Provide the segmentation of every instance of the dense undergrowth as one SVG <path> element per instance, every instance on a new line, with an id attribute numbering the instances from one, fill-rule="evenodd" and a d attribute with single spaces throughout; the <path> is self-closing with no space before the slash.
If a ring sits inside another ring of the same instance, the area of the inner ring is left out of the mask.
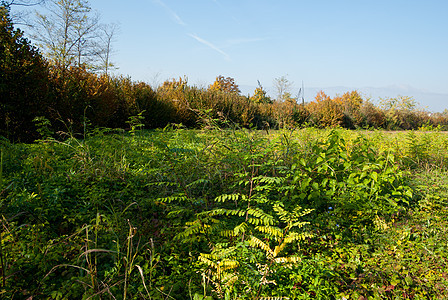
<path id="1" fill-rule="evenodd" d="M 83 139 L 68 138 L 64 142 L 48 139 L 32 144 L 14 144 L 1 139 L 0 183 L 1 240 L 0 249 L 0 298 L 8 299 L 195 299 L 444 299 L 448 296 L 447 277 L 447 221 L 446 198 L 448 190 L 448 177 L 446 173 L 448 140 L 444 132 L 407 132 L 395 133 L 359 131 L 306 129 L 283 131 L 219 130 L 190 130 L 168 127 L 163 130 L 139 131 L 138 120 L 134 120 L 131 132 L 94 131 Z"/>

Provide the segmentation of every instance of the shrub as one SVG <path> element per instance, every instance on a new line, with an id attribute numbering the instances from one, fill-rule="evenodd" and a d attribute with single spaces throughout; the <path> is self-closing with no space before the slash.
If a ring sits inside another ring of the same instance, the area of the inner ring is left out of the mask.
<path id="1" fill-rule="evenodd" d="M 23 33 L 19 30 L 15 30 L 6 8 L 0 7 L 0 80 L 0 134 L 10 139 L 20 141 L 31 141 L 38 136 L 32 121 L 37 116 L 43 116 L 48 115 L 47 107 L 49 103 L 48 92 L 48 71 L 47 64 L 40 54 L 38 50 L 31 45 L 28 40 L 23 37 Z"/>
<path id="2" fill-rule="evenodd" d="M 341 105 L 343 114 L 344 114 L 343 121 L 343 127 L 351 129 L 362 126 L 362 122 L 363 120 L 362 115 L 360 109 L 364 101 L 357 91 L 350 92 L 345 92 L 342 96 L 332 99 L 337 102 Z"/>
<path id="3" fill-rule="evenodd" d="M 194 112 L 191 109 L 190 101 L 194 99 L 195 91 L 191 89 L 186 85 L 188 81 L 186 77 L 184 78 L 174 79 L 166 81 L 158 88 L 157 93 L 162 101 L 171 103 L 173 107 L 175 113 L 173 118 L 170 122 L 176 123 L 180 123 L 186 126 L 190 127 L 194 127 L 196 124 L 196 120 Z"/>
<path id="4" fill-rule="evenodd" d="M 382 128 L 386 122 L 384 112 L 375 106 L 372 102 L 368 101 L 364 101 L 361 107 L 360 108 L 360 113 L 362 117 L 362 127 L 364 127 L 371 128 L 369 127 L 378 128 Z"/>
<path id="5" fill-rule="evenodd" d="M 328 96 L 321 90 L 316 96 L 313 102 L 309 103 L 307 107 L 311 115 L 311 119 L 314 123 L 320 127 L 337 127 L 342 125 L 344 116 L 341 105 L 336 101 L 335 101 Z"/>

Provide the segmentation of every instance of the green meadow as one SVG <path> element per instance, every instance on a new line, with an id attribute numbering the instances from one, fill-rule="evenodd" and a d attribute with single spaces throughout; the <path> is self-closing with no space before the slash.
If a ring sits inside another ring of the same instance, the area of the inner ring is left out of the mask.
<path id="1" fill-rule="evenodd" d="M 96 130 L 79 139 L 70 136 L 64 140 L 44 139 L 31 144 L 14 144 L 1 139 L 0 190 L 1 232 L 0 257 L 0 296 L 4 299 L 345 299 L 445 299 L 448 295 L 447 279 L 448 241 L 447 225 L 448 161 L 448 138 L 445 132 L 404 131 L 399 132 L 304 128 L 295 130 L 261 131 L 237 128 L 229 129 L 191 130 L 180 127 L 148 131 L 135 126 L 131 132 Z"/>

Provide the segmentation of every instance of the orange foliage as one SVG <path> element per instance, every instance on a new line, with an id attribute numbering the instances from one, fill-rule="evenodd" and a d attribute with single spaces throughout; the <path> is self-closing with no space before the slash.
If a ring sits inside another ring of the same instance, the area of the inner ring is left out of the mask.
<path id="1" fill-rule="evenodd" d="M 209 86 L 209 90 L 214 91 L 219 91 L 227 93 L 239 94 L 241 92 L 238 86 L 235 82 L 233 78 L 229 77 L 225 78 L 221 75 L 219 76 L 218 76 L 213 84 Z"/>
<path id="2" fill-rule="evenodd" d="M 316 96 L 313 102 L 309 103 L 307 107 L 311 115 L 312 120 L 320 127 L 337 127 L 342 125 L 344 116 L 341 104 L 336 100 L 332 99 L 321 90 Z"/>
<path id="3" fill-rule="evenodd" d="M 347 92 L 340 96 L 333 98 L 333 100 L 337 102 L 341 107 L 344 117 L 343 123 L 344 127 L 349 128 L 353 128 L 357 127 L 362 126 L 363 121 L 363 117 L 360 110 L 363 100 L 359 93 L 355 90 L 356 91 Z"/>
<path id="4" fill-rule="evenodd" d="M 178 80 L 174 79 L 166 81 L 161 86 L 157 91 L 163 101 L 171 104 L 175 112 L 175 123 L 181 123 L 187 126 L 195 126 L 195 117 L 194 113 L 191 108 L 190 97 L 191 93 L 191 88 L 187 84 L 188 80 L 186 77 L 182 78 L 180 76 Z"/>

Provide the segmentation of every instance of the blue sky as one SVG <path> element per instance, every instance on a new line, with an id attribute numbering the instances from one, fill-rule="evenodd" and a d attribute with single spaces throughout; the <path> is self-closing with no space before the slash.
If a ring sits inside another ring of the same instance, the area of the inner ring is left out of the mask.
<path id="1" fill-rule="evenodd" d="M 257 79 L 266 87 L 272 86 L 274 78 L 286 75 L 298 90 L 304 80 L 305 87 L 316 87 L 324 89 L 330 87 L 365 88 L 397 87 L 397 91 L 407 91 L 416 90 L 420 93 L 448 94 L 448 0 L 309 0 L 305 1 L 295 0 L 284 1 L 278 0 L 132 0 L 128 1 L 106 0 L 90 0 L 91 6 L 101 14 L 102 21 L 106 23 L 119 23 L 120 27 L 114 46 L 115 51 L 113 59 L 119 68 L 117 73 L 131 76 L 135 80 L 141 80 L 151 83 L 162 82 L 168 78 L 187 76 L 191 85 L 207 86 L 219 75 L 233 77 L 240 86 L 257 86 Z M 448 107 L 439 96 L 436 110 Z M 415 99 L 424 105 L 434 105 L 424 99 Z"/>

